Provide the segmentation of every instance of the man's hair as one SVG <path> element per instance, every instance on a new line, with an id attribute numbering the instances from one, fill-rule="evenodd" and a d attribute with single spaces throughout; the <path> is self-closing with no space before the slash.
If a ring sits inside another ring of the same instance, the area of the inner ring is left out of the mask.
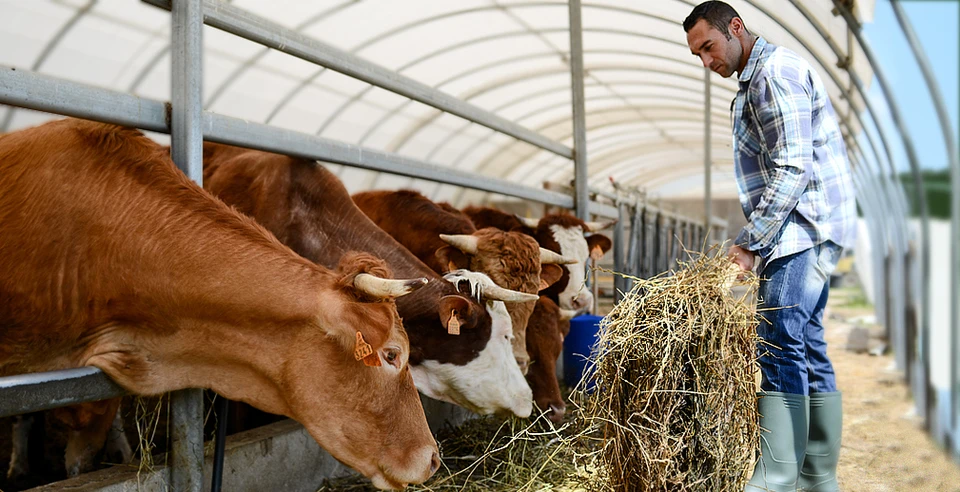
<path id="1" fill-rule="evenodd" d="M 699 20 L 703 19 L 723 34 L 729 40 L 731 37 L 728 27 L 732 19 L 736 17 L 740 17 L 736 10 L 725 2 L 719 1 L 706 1 L 696 6 L 683 23 L 684 31 L 688 32 L 697 24 Z"/>

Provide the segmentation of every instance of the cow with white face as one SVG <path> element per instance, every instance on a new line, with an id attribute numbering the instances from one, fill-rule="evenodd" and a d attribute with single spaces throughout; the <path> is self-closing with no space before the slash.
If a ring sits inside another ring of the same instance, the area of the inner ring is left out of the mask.
<path id="1" fill-rule="evenodd" d="M 512 353 L 511 344 L 512 324 L 502 302 L 528 302 L 537 300 L 538 296 L 497 287 L 485 274 L 461 272 L 445 280 L 364 215 L 354 203 L 343 184 L 328 170 L 314 161 L 206 142 L 204 146 L 204 187 L 275 234 L 279 240 L 304 257 L 321 265 L 333 264 L 348 250 L 362 251 L 383 259 L 396 276 L 417 272 L 413 277 L 427 277 L 427 285 L 410 294 L 397 299 L 397 309 L 409 337 L 411 370 L 417 388 L 431 398 L 455 403 L 483 414 L 507 412 L 526 418 L 532 410 L 532 394 Z"/>
<path id="2" fill-rule="evenodd" d="M 534 237 L 541 247 L 559 253 L 564 257 L 577 262 L 571 264 L 563 265 L 564 271 L 559 281 L 540 292 L 558 303 L 561 309 L 582 311 L 593 305 L 593 297 L 585 285 L 587 261 L 591 259 L 599 261 L 612 246 L 612 242 L 608 237 L 594 232 L 613 226 L 617 221 L 603 222 L 585 222 L 569 214 L 549 214 L 540 219 L 532 219 L 517 217 L 489 207 L 467 207 L 463 211 L 479 227 L 495 227 L 505 230 L 522 231 Z"/>
<path id="3" fill-rule="evenodd" d="M 486 346 L 471 360 L 464 365 L 446 364 L 433 360 L 426 360 L 418 366 L 413 366 L 412 370 L 418 389 L 431 397 L 458 405 L 480 414 L 489 414 L 501 412 L 506 409 L 516 415 L 531 415 L 533 395 L 521 372 L 513 369 L 516 364 L 504 364 L 504 360 L 513 358 L 514 334 L 510 317 L 503 301 L 489 299 L 491 294 L 501 298 L 508 296 L 498 292 L 507 290 L 498 286 L 486 275 L 466 270 L 455 270 L 444 275 L 445 279 L 470 296 L 484 302 L 491 319 L 491 336 Z"/>

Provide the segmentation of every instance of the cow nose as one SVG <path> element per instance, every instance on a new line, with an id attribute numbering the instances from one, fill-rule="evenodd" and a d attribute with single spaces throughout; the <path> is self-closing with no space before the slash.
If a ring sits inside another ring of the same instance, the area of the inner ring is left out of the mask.
<path id="1" fill-rule="evenodd" d="M 555 423 L 558 424 L 562 422 L 565 414 L 565 405 L 562 403 L 558 404 L 551 404 L 549 407 L 550 410 L 549 415 L 550 420 Z"/>
<path id="2" fill-rule="evenodd" d="M 439 468 L 441 463 L 440 458 L 438 452 L 434 451 L 431 458 L 430 473 L 431 476 L 437 472 Z"/>

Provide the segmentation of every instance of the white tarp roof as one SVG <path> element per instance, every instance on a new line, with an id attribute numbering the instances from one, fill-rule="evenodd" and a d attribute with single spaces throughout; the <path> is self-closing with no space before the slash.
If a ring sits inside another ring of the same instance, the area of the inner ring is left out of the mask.
<path id="1" fill-rule="evenodd" d="M 233 4 L 451 94 L 572 147 L 567 2 L 511 0 L 235 0 Z M 574 172 L 571 161 L 392 93 L 205 26 L 204 105 L 211 111 L 323 136 L 538 187 L 546 181 L 568 184 Z M 609 178 L 665 198 L 703 195 L 704 70 L 687 48 L 681 22 L 697 2 L 681 0 L 597 0 L 582 3 L 586 76 L 587 145 L 591 186 L 610 190 Z M 170 99 L 169 13 L 135 0 L 0 0 L 0 63 L 156 99 Z M 786 0 L 731 0 L 750 30 L 802 54 L 817 67 L 841 116 L 848 119 L 850 108 L 830 74 L 851 89 L 848 75 L 837 67 L 838 58 L 810 23 Z M 712 75 L 712 142 L 714 197 L 734 197 L 729 104 L 736 90 L 735 82 Z M 416 187 L 438 200 L 452 200 L 458 205 L 487 199 L 486 194 L 428 182 L 333 166 L 350 189 Z M 830 0 L 802 0 L 844 51 L 856 46 Z M 54 116 L 18 109 L 7 119 L 7 131 L 38 123 Z M 850 57 L 860 78 L 869 84 L 872 74 L 861 52 L 855 48 Z M 873 0 L 856 5 L 858 17 L 871 18 Z M 823 61 L 823 65 L 778 22 L 783 23 Z M 860 133 L 854 119 L 849 119 L 851 132 Z M 862 112 L 864 103 L 855 97 L 854 107 Z M 7 118 L 8 107 L 0 107 L 0 118 Z"/>

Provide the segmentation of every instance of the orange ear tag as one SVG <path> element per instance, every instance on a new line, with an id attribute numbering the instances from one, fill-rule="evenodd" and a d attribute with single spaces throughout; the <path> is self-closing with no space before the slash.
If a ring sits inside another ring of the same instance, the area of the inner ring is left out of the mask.
<path id="1" fill-rule="evenodd" d="M 449 334 L 454 335 L 460 335 L 460 324 L 459 320 L 456 315 L 456 311 L 453 310 L 449 319 L 447 327 Z"/>
<path id="2" fill-rule="evenodd" d="M 374 353 L 372 347 L 364 340 L 362 335 L 360 331 L 357 331 L 356 338 L 356 344 L 354 352 L 355 359 L 359 361 L 363 359 Z"/>
<path id="3" fill-rule="evenodd" d="M 590 254 L 591 259 L 596 260 L 594 261 L 599 261 L 603 258 L 604 254 L 603 249 L 599 246 L 594 246 L 591 251 Z"/>

